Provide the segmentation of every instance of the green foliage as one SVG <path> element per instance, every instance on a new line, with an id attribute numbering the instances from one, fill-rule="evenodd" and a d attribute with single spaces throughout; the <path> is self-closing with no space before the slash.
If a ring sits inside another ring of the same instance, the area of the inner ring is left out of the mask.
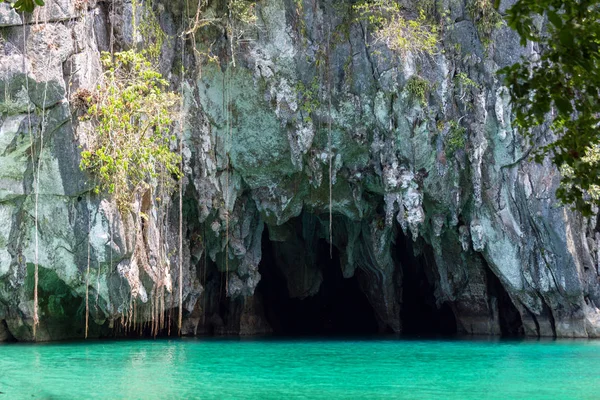
<path id="1" fill-rule="evenodd" d="M 500 28 L 503 24 L 503 19 L 499 12 L 494 7 L 491 0 L 468 0 L 467 5 L 467 10 L 469 14 L 476 26 L 482 43 L 487 47 L 490 43 L 492 32 L 496 29 Z"/>
<path id="2" fill-rule="evenodd" d="M 161 54 L 162 48 L 166 35 L 160 26 L 159 22 L 152 8 L 150 1 L 143 2 L 143 11 L 141 14 L 141 20 L 136 28 L 142 36 L 145 48 L 141 51 L 148 59 L 154 62 L 158 61 Z M 134 0 L 134 5 L 138 0 Z"/>
<path id="3" fill-rule="evenodd" d="M 454 78 L 454 88 L 458 99 L 464 103 L 467 110 L 472 109 L 473 105 L 472 101 L 473 95 L 475 90 L 479 89 L 480 86 L 474 81 L 464 72 L 461 72 L 456 74 Z"/>
<path id="4" fill-rule="evenodd" d="M 304 19 L 304 0 L 294 0 L 295 7 L 296 11 L 296 19 L 299 32 L 300 36 L 305 43 L 306 40 L 306 33 L 307 29 L 305 20 Z"/>
<path id="5" fill-rule="evenodd" d="M 252 25 L 256 24 L 257 18 L 255 10 L 256 5 L 256 1 L 252 0 L 229 0 L 228 5 L 231 23 L 241 24 L 246 25 Z"/>
<path id="6" fill-rule="evenodd" d="M 409 20 L 404 17 L 401 6 L 395 0 L 372 0 L 374 1 L 363 0 L 353 6 L 358 15 L 360 20 L 366 21 L 376 29 L 374 34 L 377 42 L 383 42 L 391 50 L 403 56 L 409 53 L 416 55 L 433 55 L 437 53 L 438 43 L 439 39 L 436 25 L 429 23 L 425 9 L 421 9 L 417 20 Z"/>
<path id="7" fill-rule="evenodd" d="M 169 144 L 176 139 L 170 132 L 175 107 L 178 103 L 178 96 L 165 90 L 168 84 L 159 73 L 154 70 L 144 56 L 133 51 L 127 51 L 113 55 L 103 53 L 102 62 L 106 69 L 104 86 L 100 86 L 96 102 L 88 107 L 87 117 L 96 122 L 96 132 L 95 143 L 82 153 L 81 168 L 94 174 L 98 183 L 97 190 L 102 190 L 114 196 L 120 211 L 129 210 L 137 192 L 145 192 L 159 177 L 162 183 L 172 181 L 171 176 L 180 177 L 180 155 L 170 150 Z M 84 100 L 91 101 L 92 97 Z"/>
<path id="8" fill-rule="evenodd" d="M 461 87 L 464 89 L 472 89 L 479 88 L 479 86 L 476 82 L 469 78 L 467 74 L 463 72 L 459 72 L 455 77 L 455 81 L 456 85 Z"/>
<path id="9" fill-rule="evenodd" d="M 575 0 L 519 0 L 508 12 L 508 25 L 517 31 L 521 38 L 521 44 L 525 45 L 528 41 L 536 43 L 545 50 L 538 61 L 524 60 L 499 72 L 505 76 L 505 82 L 509 89 L 518 128 L 536 144 L 535 128 L 549 122 L 557 138 L 554 142 L 535 148 L 534 153 L 536 161 L 541 162 L 547 155 L 563 173 L 561 184 L 556 196 L 564 202 L 572 205 L 586 215 L 591 215 L 592 204 L 600 205 L 597 194 L 600 183 L 600 165 L 597 154 L 600 143 L 600 43 L 600 0 L 581 1 Z M 535 22 L 543 16 L 547 16 L 547 27 L 540 32 Z"/>
<path id="10" fill-rule="evenodd" d="M 416 99 L 424 106 L 427 102 L 427 96 L 430 89 L 430 84 L 427 80 L 415 75 L 410 77 L 406 84 L 406 89 L 408 92 L 412 99 Z"/>
<path id="11" fill-rule="evenodd" d="M 316 75 L 311 82 L 310 86 L 307 86 L 301 81 L 297 83 L 295 89 L 299 99 L 300 105 L 300 109 L 303 115 L 304 120 L 307 121 L 313 120 L 311 116 L 320 106 L 319 95 L 320 86 Z"/>
<path id="12" fill-rule="evenodd" d="M 425 16 L 426 16 L 428 20 L 432 21 L 435 19 L 436 11 L 436 1 L 438 0 L 419 0 L 418 2 L 419 12 L 423 12 Z"/>
<path id="13" fill-rule="evenodd" d="M 445 151 L 447 156 L 450 157 L 454 155 L 456 151 L 466 146 L 466 129 L 460 125 L 457 121 L 450 121 L 450 129 L 448 134 L 445 139 Z"/>
<path id="14" fill-rule="evenodd" d="M 225 26 L 229 40 L 231 60 L 232 65 L 235 66 L 235 57 L 236 47 L 241 43 L 247 40 L 248 32 L 255 29 L 257 19 L 255 7 L 256 7 L 256 1 L 252 0 L 228 0 L 228 18 L 225 18 L 226 22 Z"/>
<path id="15" fill-rule="evenodd" d="M 32 12 L 36 6 L 44 6 L 44 0 L 18 0 L 14 2 L 10 0 L 0 0 L 0 3 L 4 2 L 6 3 L 10 3 L 14 9 L 20 12 Z"/>
<path id="16" fill-rule="evenodd" d="M 194 44 L 194 52 L 198 58 L 205 59 L 210 62 L 219 62 L 219 57 L 214 54 L 224 54 L 220 38 L 225 37 L 229 48 L 227 55 L 231 64 L 235 67 L 235 54 L 240 43 L 250 40 L 248 36 L 257 30 L 256 0 L 234 0 L 210 2 L 206 0 L 200 0 L 192 23 L 185 33 L 193 38 Z M 213 46 L 219 47 L 213 53 Z M 201 49 L 196 48 L 201 43 Z M 228 60 L 220 60 L 222 63 Z"/>

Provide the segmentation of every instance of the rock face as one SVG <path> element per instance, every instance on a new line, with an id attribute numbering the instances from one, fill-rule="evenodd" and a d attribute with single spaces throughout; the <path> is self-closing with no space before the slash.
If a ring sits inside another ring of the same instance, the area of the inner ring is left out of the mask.
<path id="1" fill-rule="evenodd" d="M 365 22 L 353 21 L 350 3 L 306 0 L 301 8 L 292 0 L 262 0 L 257 6 L 258 22 L 247 34 L 252 39 L 234 44 L 235 67 L 223 34 L 180 41 L 184 17 L 180 1 L 152 4 L 164 37 L 160 69 L 184 95 L 183 298 L 183 334 L 258 334 L 277 330 L 274 290 L 294 304 L 350 293 L 367 298 L 380 331 L 402 332 L 419 311 L 417 296 L 427 290 L 429 310 L 420 319 L 448 317 L 458 333 L 572 337 L 600 337 L 600 234 L 596 218 L 585 219 L 558 204 L 553 194 L 561 177 L 555 167 L 528 162 L 529 144 L 514 129 L 507 95 L 495 71 L 518 60 L 519 55 L 535 57 L 535 48 L 522 48 L 515 33 L 501 26 L 483 41 L 463 1 L 447 0 L 436 3 L 448 15 L 436 56 L 398 55 L 373 39 Z M 143 269 L 130 267 L 134 243 L 127 220 L 108 199 L 92 193 L 93 178 L 79 170 L 80 152 L 94 132 L 90 122 L 80 121 L 68 101 L 78 88 L 94 90 L 101 75 L 100 51 L 125 49 L 142 41 L 132 28 L 134 14 L 150 10 L 125 1 L 50 0 L 26 21 L 0 3 L 0 112 L 0 339 L 33 340 L 33 265 L 39 264 L 40 325 L 36 340 L 51 340 L 83 336 L 86 295 L 89 303 L 91 336 L 148 332 L 148 323 L 164 318 L 162 334 L 174 328 L 178 302 L 178 201 L 175 193 L 167 216 L 151 215 L 148 229 L 163 232 L 173 285 L 160 294 Z M 357 281 L 354 289 L 329 293 L 330 269 L 338 267 L 345 281 Z M 211 64 L 194 47 L 205 49 L 208 41 L 220 58 Z M 424 82 L 424 98 L 414 91 L 410 82 Z M 403 2 L 409 16 L 415 14 L 417 2 Z M 147 239 L 150 251 L 162 245 Z M 187 73 L 179 77 L 182 62 Z"/>

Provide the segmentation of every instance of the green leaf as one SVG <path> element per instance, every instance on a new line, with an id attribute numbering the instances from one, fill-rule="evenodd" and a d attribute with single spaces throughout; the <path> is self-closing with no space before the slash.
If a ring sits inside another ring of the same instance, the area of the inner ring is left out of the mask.
<path id="1" fill-rule="evenodd" d="M 563 24 L 563 22 L 559 15 L 555 12 L 551 10 L 546 14 L 548 14 L 548 18 L 553 25 L 558 29 L 561 29 Z"/>
<path id="2" fill-rule="evenodd" d="M 569 100 L 566 99 L 562 97 L 556 97 L 558 98 L 554 98 L 554 102 L 558 110 L 561 114 L 568 115 L 572 113 L 572 106 Z"/>
<path id="3" fill-rule="evenodd" d="M 561 29 L 559 33 L 559 39 L 561 44 L 565 47 L 569 47 L 573 45 L 574 39 L 572 33 L 569 29 Z"/>
<path id="4" fill-rule="evenodd" d="M 586 1 L 572 0 L 517 0 L 507 12 L 507 23 L 518 32 L 523 44 L 530 40 L 542 49 L 539 60 L 534 63 L 525 59 L 500 71 L 508 88 L 516 117 L 514 124 L 533 146 L 532 155 L 538 163 L 550 158 L 555 166 L 561 170 L 561 185 L 556 193 L 557 198 L 586 215 L 590 213 L 591 205 L 600 206 L 600 138 L 598 132 L 600 109 L 600 99 L 597 94 L 600 87 L 600 57 L 598 51 L 600 44 L 600 15 L 599 0 Z M 548 122 L 556 139 L 542 146 L 537 145 L 540 131 L 534 128 Z M 551 25 L 549 29 L 539 32 L 533 21 L 547 18 Z"/>
<path id="5" fill-rule="evenodd" d="M 35 5 L 33 1 L 34 0 L 18 0 L 18 1 L 14 3 L 13 8 L 18 11 L 23 12 L 33 12 Z"/>

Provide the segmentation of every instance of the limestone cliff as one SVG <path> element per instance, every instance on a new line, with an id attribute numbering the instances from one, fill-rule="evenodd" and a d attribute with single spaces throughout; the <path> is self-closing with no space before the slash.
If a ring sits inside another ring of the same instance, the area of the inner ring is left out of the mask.
<path id="1" fill-rule="evenodd" d="M 309 300 L 323 290 L 328 268 L 339 267 L 316 249 L 330 240 L 344 279 L 355 279 L 375 314 L 379 331 L 402 332 L 406 305 L 418 291 L 409 275 L 419 273 L 432 291 L 434 308 L 448 310 L 460 333 L 484 334 L 521 333 L 529 336 L 600 337 L 600 237 L 596 218 L 585 219 L 557 203 L 554 193 L 560 178 L 555 167 L 528 162 L 529 145 L 511 125 L 511 107 L 496 71 L 524 56 L 535 57 L 538 49 L 520 47 L 516 33 L 499 26 L 483 39 L 463 0 L 436 1 L 437 12 L 446 18 L 436 56 L 397 55 L 375 39 L 366 23 L 352 20 L 350 2 L 311 0 L 261 0 L 256 6 L 257 26 L 234 48 L 234 67 L 225 32 L 181 40 L 181 31 L 191 17 L 177 1 L 151 4 L 166 38 L 162 44 L 161 70 L 184 95 L 184 273 L 183 278 L 184 334 L 258 334 L 276 329 L 263 276 L 274 272 L 288 299 Z M 134 248 L 127 221 L 109 200 L 90 191 L 94 180 L 79 169 L 80 153 L 93 131 L 90 121 L 80 121 L 68 102 L 78 88 L 94 89 L 101 73 L 100 52 L 127 48 L 144 39 L 134 36 L 132 15 L 141 12 L 128 1 L 49 0 L 31 16 L 22 16 L 0 3 L 0 112 L 0 338 L 32 339 L 33 286 L 32 269 L 38 249 L 41 322 L 38 341 L 82 336 L 87 285 L 92 335 L 124 334 L 118 322 L 136 304 L 138 327 L 159 316 L 152 313 L 156 299 L 151 278 L 128 264 Z M 151 215 L 147 231 L 164 231 L 174 289 L 178 285 L 178 201 L 174 201 L 167 219 Z M 173 322 L 179 300 L 177 290 L 164 296 L 166 320 Z M 218 54 L 219 61 L 210 63 L 197 47 Z M 407 14 L 416 13 L 415 2 L 403 1 Z M 411 83 L 419 82 L 425 90 L 417 94 Z M 160 245 L 146 235 L 149 249 Z M 36 246 L 36 199 L 38 239 Z"/>

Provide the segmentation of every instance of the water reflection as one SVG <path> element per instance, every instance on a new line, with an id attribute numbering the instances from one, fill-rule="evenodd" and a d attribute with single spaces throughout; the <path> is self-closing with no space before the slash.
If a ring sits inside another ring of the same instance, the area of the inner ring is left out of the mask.
<path id="1" fill-rule="evenodd" d="M 600 341 L 502 341 L 374 340 L 256 341 L 224 340 L 158 340 L 154 341 L 122 341 L 0 346 L 0 392 L 4 392 L 7 398 L 151 398 L 231 398 L 240 399 L 323 398 L 330 400 L 341 398 L 457 398 L 594 398 L 600 391 Z"/>

